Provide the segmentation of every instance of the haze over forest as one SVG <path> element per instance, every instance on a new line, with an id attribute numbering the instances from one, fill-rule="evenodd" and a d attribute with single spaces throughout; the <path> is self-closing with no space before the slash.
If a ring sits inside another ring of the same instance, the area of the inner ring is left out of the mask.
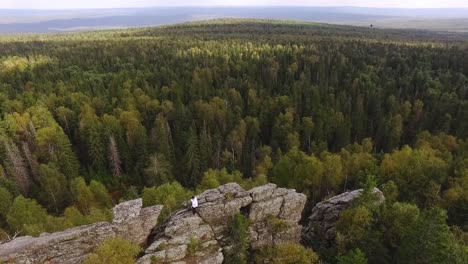
<path id="1" fill-rule="evenodd" d="M 468 8 L 385 8 L 351 7 L 342 6 L 338 7 L 302 7 L 298 6 L 282 7 L 277 6 L 265 7 L 223 7 L 219 6 L 211 7 L 166 7 L 132 8 L 86 9 L 42 10 L 8 9 L 0 9 L 0 33 L 45 33 L 118 28 L 139 27 L 170 24 L 183 22 L 224 18 L 257 18 L 319 22 L 352 25 L 381 28 L 394 28 L 419 29 L 441 31 L 468 32 Z"/>

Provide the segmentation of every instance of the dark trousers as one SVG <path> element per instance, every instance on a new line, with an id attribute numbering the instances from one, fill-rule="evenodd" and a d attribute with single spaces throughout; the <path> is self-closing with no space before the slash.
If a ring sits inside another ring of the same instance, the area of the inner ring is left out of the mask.
<path id="1" fill-rule="evenodd" d="M 196 208 L 195 207 L 191 207 L 193 215 L 194 214 L 196 213 Z"/>

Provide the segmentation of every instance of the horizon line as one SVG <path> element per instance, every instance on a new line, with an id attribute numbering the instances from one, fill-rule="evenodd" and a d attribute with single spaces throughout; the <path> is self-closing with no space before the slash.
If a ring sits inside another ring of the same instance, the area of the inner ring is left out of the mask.
<path id="1" fill-rule="evenodd" d="M 0 8 L 0 10 L 5 11 L 5 10 L 10 11 L 60 11 L 83 10 L 98 10 L 121 9 L 135 9 L 158 8 L 182 8 L 186 7 L 197 8 L 218 8 L 222 7 L 243 8 L 279 8 L 283 7 L 308 8 L 357 8 L 380 9 L 394 9 L 417 10 L 425 9 L 428 10 L 467 9 L 468 7 L 385 7 L 363 6 L 330 5 L 171 5 L 161 5 L 159 6 L 152 6 L 118 7 L 101 7 L 79 8 L 56 8 L 58 9 L 50 8 L 14 8 L 16 9 L 8 8 Z"/>

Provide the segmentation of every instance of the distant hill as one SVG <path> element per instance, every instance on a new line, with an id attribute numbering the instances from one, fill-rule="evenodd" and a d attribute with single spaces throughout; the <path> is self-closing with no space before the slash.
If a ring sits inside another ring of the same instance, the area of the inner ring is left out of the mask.
<path id="1" fill-rule="evenodd" d="M 176 7 L 163 7 L 159 8 L 139 8 L 105 9 L 61 10 L 0 10 L 0 33 L 19 33 L 32 32 L 36 33 L 57 32 L 68 32 L 72 31 L 117 28 L 138 27 L 169 24 L 218 18 L 258 18 L 324 22 L 328 23 L 367 26 L 371 25 L 383 28 L 401 28 L 424 29 L 442 31 L 449 31 L 468 32 L 468 9 L 416 9 L 374 8 L 344 7 Z"/>
<path id="2" fill-rule="evenodd" d="M 205 40 L 220 39 L 249 39 L 255 36 L 256 41 L 271 41 L 279 35 L 285 38 L 306 41 L 311 38 L 321 37 L 334 38 L 352 38 L 385 41 L 396 41 L 411 42 L 415 41 L 419 42 L 423 41 L 436 42 L 464 42 L 468 40 L 468 33 L 464 32 L 435 31 L 416 29 L 385 29 L 347 25 L 339 25 L 327 23 L 297 21 L 289 20 L 251 19 L 240 19 L 231 18 L 227 19 L 218 19 L 180 23 L 154 27 L 136 28 L 129 30 L 122 30 L 104 31 L 115 37 L 128 36 L 126 35 L 141 37 L 170 36 L 180 38 L 201 38 Z M 67 36 L 90 35 L 95 35 L 95 32 L 87 32 L 79 34 L 67 34 Z M 62 38 L 60 34 L 53 37 Z M 102 31 L 97 34 L 105 32 Z"/>

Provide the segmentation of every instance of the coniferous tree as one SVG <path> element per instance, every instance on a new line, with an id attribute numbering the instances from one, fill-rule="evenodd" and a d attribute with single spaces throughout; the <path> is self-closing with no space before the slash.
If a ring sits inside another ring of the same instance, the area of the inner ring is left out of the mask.
<path id="1" fill-rule="evenodd" d="M 169 161 L 165 158 L 163 154 L 156 153 L 152 155 L 148 158 L 147 166 L 144 171 L 146 182 L 148 186 L 157 186 L 174 181 L 171 171 L 171 167 Z"/>
<path id="2" fill-rule="evenodd" d="M 58 214 L 60 213 L 68 202 L 69 198 L 69 190 L 68 192 L 66 177 L 60 171 L 57 165 L 52 163 L 46 165 L 42 164 L 39 169 L 41 191 L 39 195 L 39 200 L 48 210 L 53 211 Z"/>
<path id="3" fill-rule="evenodd" d="M 196 185 L 198 182 L 200 174 L 200 160 L 198 137 L 196 131 L 193 127 L 191 127 L 188 133 L 187 144 L 187 149 L 185 157 L 186 159 L 186 165 L 188 170 L 190 174 L 190 178 L 188 180 L 188 184 L 192 185 Z"/>

